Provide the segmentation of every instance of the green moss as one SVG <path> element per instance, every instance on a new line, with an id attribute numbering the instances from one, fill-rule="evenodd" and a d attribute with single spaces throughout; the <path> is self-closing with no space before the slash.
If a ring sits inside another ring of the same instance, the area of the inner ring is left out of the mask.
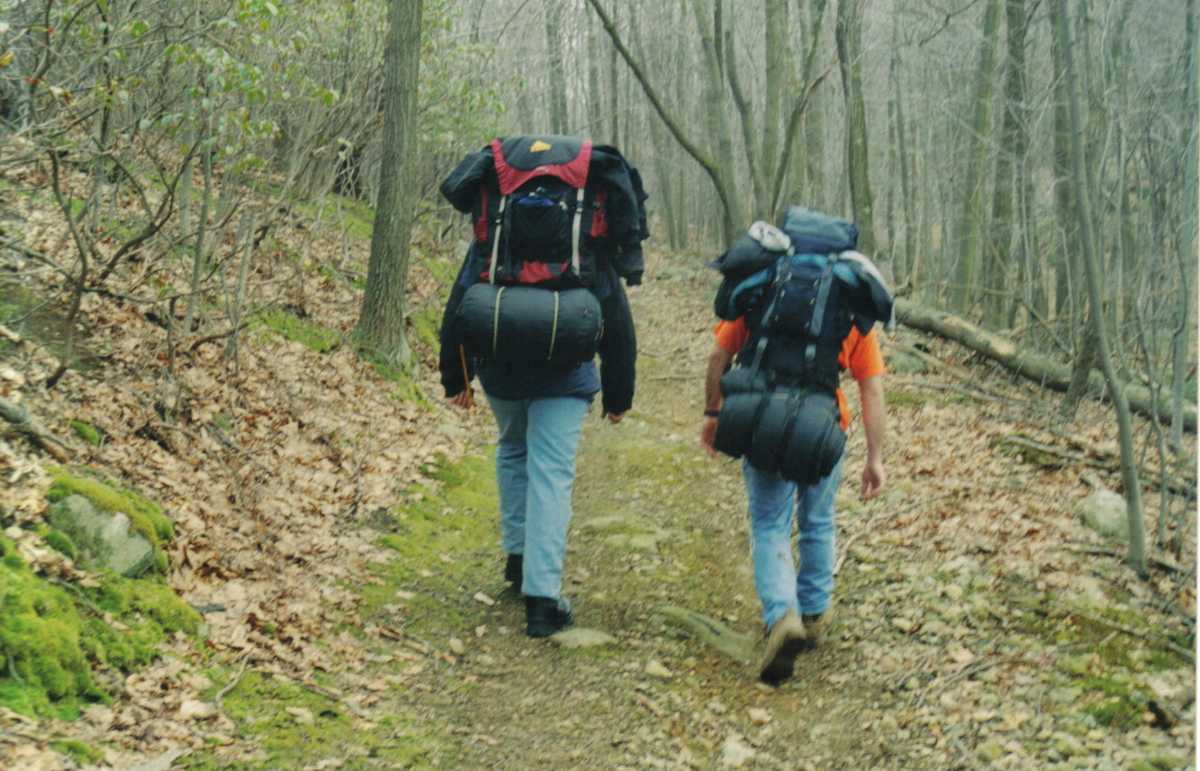
<path id="1" fill-rule="evenodd" d="M 70 425 L 73 432 L 87 443 L 98 447 L 103 443 L 104 439 L 103 433 L 89 423 L 78 420 L 71 420 Z"/>
<path id="2" fill-rule="evenodd" d="M 422 390 L 414 377 L 413 373 L 391 363 L 371 349 L 359 344 L 356 349 L 361 359 L 372 365 L 379 376 L 395 385 L 391 398 L 402 403 L 413 403 L 427 410 L 432 410 L 433 406 Z"/>
<path id="3" fill-rule="evenodd" d="M 373 760 L 372 767 L 407 768 L 437 765 L 432 756 L 437 746 L 433 737 L 413 730 L 413 721 L 402 715 L 391 714 L 383 717 L 364 730 L 353 722 L 342 704 L 291 682 L 252 671 L 245 674 L 223 699 L 223 709 L 236 724 L 240 737 L 260 749 L 264 757 L 252 762 L 241 761 L 237 767 L 270 769 L 307 767 L 324 758 L 346 759 L 349 750 L 367 755 Z M 226 768 L 229 764 L 213 750 L 201 750 L 179 761 L 181 767 L 195 770 Z M 313 719 L 301 722 L 289 709 L 306 711 Z M 229 673 L 210 673 L 210 680 L 228 681 Z"/>
<path id="4" fill-rule="evenodd" d="M 1114 697 L 1110 697 L 1090 704 L 1084 709 L 1084 713 L 1090 716 L 1098 725 L 1126 730 L 1136 727 L 1139 723 L 1143 707 L 1129 699 Z"/>
<path id="5" fill-rule="evenodd" d="M 173 525 L 158 505 L 134 492 L 111 485 L 91 478 L 76 476 L 60 469 L 52 475 L 53 484 L 46 497 L 52 502 L 56 502 L 76 493 L 84 497 L 102 511 L 124 513 L 130 520 L 131 528 L 147 539 L 154 549 L 156 568 L 164 573 L 168 566 L 166 554 L 161 546 L 173 537 Z"/>
<path id="6" fill-rule="evenodd" d="M 157 646 L 174 632 L 196 633 L 201 617 L 162 582 L 148 579 L 132 580 L 106 574 L 99 588 L 85 589 L 51 582 L 33 573 L 17 556 L 12 542 L 0 535 L 0 687 L 0 705 L 25 714 L 73 719 L 87 702 L 108 702 L 109 696 L 96 684 L 94 673 L 103 669 L 129 672 L 155 659 Z M 104 612 L 121 622 L 117 626 L 108 622 Z"/>
<path id="7" fill-rule="evenodd" d="M 259 321 L 265 326 L 289 340 L 296 342 L 317 353 L 325 353 L 335 349 L 342 344 L 342 335 L 336 331 L 326 328 L 281 309 L 268 309 L 259 315 Z"/>
<path id="8" fill-rule="evenodd" d="M 91 669 L 80 643 L 84 622 L 72 598 L 67 591 L 36 576 L 15 556 L 13 543 L 0 536 L 0 549 L 6 556 L 0 564 L 0 705 L 27 714 L 53 715 L 70 718 L 77 714 L 79 700 L 102 701 L 106 696 L 92 680 Z"/>
<path id="9" fill-rule="evenodd" d="M 111 576 L 102 580 L 97 599 L 98 606 L 120 617 L 127 617 L 132 614 L 140 614 L 155 622 L 167 635 L 179 631 L 195 635 L 202 620 L 200 615 L 177 595 L 167 584 L 155 579 L 127 579 Z"/>
<path id="10" fill-rule="evenodd" d="M 340 270 L 336 267 L 327 263 L 321 263 L 317 269 L 320 274 L 340 283 L 342 282 L 358 290 L 365 290 L 366 286 L 366 278 L 363 274 Z"/>
<path id="11" fill-rule="evenodd" d="M 73 560 L 78 559 L 78 549 L 70 537 L 61 531 L 50 529 L 42 535 L 47 544 L 62 554 Z"/>
<path id="12" fill-rule="evenodd" d="M 918 390 L 901 387 L 892 387 L 887 390 L 886 399 L 888 407 L 901 409 L 906 408 L 918 408 L 930 401 L 929 395 Z"/>
<path id="13" fill-rule="evenodd" d="M 433 483 L 409 492 L 410 504 L 395 510 L 387 522 L 392 532 L 381 537 L 380 544 L 397 553 L 394 560 L 376 569 L 375 580 L 359 588 L 367 617 L 375 615 L 394 602 L 398 591 L 413 588 L 419 581 L 421 589 L 411 600 L 407 615 L 414 620 L 409 627 L 419 636 L 434 625 L 441 629 L 477 623 L 480 606 L 458 589 L 471 574 L 485 571 L 499 556 L 496 516 L 497 498 L 492 458 L 471 457 L 451 465 L 441 461 L 423 469 Z M 460 597 L 460 602 L 447 602 L 446 597 Z M 454 555 L 448 563 L 442 555 Z M 428 575 L 429 568 L 436 568 L 432 576 Z"/>
<path id="14" fill-rule="evenodd" d="M 77 764 L 84 765 L 99 764 L 104 758 L 103 752 L 84 742 L 68 739 L 50 741 L 50 747 L 56 751 L 66 755 L 73 759 Z"/>
<path id="15" fill-rule="evenodd" d="M 432 352 L 436 352 L 439 347 L 439 337 L 441 317 L 441 312 L 436 306 L 428 305 L 409 315 L 407 319 L 410 330 L 410 338 L 416 343 Z"/>
<path id="16" fill-rule="evenodd" d="M 1129 771 L 1171 771 L 1175 769 L 1185 768 L 1189 766 L 1189 761 L 1181 757 L 1162 755 L 1154 755 L 1134 762 L 1129 768 Z"/>

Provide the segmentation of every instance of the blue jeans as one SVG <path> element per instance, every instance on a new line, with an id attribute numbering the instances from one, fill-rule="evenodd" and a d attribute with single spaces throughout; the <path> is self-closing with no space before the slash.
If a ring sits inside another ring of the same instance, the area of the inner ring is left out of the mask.
<path id="1" fill-rule="evenodd" d="M 496 459 L 500 504 L 502 545 L 507 554 L 524 554 L 522 595 L 558 599 L 561 595 L 561 581 L 568 527 L 572 514 L 571 501 L 575 472 L 575 455 L 589 401 L 574 397 L 535 398 L 520 400 L 500 399 L 489 395 L 488 399 L 499 428 Z"/>
<path id="2" fill-rule="evenodd" d="M 835 563 L 835 496 L 842 477 L 842 460 L 829 475 L 814 485 L 799 486 L 774 474 L 763 472 L 743 460 L 743 472 L 748 496 L 755 584 L 761 602 L 764 622 L 769 628 L 790 609 L 802 614 L 821 614 L 827 609 L 833 587 L 833 571 Z M 799 503 L 799 570 L 794 567 L 790 541 L 794 501 Z"/>

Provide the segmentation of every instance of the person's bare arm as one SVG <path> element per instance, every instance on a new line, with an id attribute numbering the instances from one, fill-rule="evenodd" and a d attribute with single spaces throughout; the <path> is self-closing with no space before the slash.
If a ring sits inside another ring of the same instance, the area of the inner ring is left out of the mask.
<path id="1" fill-rule="evenodd" d="M 878 495 L 886 483 L 886 473 L 883 461 L 883 457 L 886 428 L 886 408 L 882 380 L 882 376 L 873 376 L 859 382 L 860 399 L 867 444 L 867 461 L 863 472 L 860 496 L 862 500 L 868 500 Z"/>
<path id="2" fill-rule="evenodd" d="M 705 377 L 705 413 L 715 413 L 720 410 L 722 399 L 720 392 L 720 380 L 734 357 L 719 345 L 715 345 L 709 357 Z M 713 445 L 717 424 L 717 417 L 706 415 L 702 424 L 700 439 L 701 445 L 707 449 L 710 454 L 716 454 Z"/>

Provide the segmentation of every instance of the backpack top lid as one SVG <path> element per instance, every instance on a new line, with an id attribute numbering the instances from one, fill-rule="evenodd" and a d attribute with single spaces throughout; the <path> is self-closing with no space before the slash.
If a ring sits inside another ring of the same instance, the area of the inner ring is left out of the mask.
<path id="1" fill-rule="evenodd" d="M 491 144 L 501 195 L 508 195 L 532 178 L 540 176 L 552 176 L 577 189 L 585 187 L 592 153 L 592 140 L 575 137 L 556 135 L 523 135 L 514 137 L 494 139 Z"/>
<path id="2" fill-rule="evenodd" d="M 793 247 L 797 253 L 809 253 L 824 254 L 855 250 L 859 230 L 852 222 L 799 206 L 790 206 L 783 217 L 779 227 L 791 238 Z"/>

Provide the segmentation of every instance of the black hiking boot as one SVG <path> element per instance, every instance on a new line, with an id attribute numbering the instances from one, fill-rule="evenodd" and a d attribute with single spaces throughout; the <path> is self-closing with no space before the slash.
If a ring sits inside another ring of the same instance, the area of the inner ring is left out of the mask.
<path id="1" fill-rule="evenodd" d="M 803 649 L 806 641 L 805 628 L 801 620 L 794 611 L 789 609 L 785 615 L 775 622 L 770 629 L 767 640 L 766 651 L 760 670 L 760 680 L 768 685 L 777 686 L 792 676 L 796 657 Z"/>
<path id="2" fill-rule="evenodd" d="M 574 619 L 569 604 L 565 599 L 557 600 L 550 598 L 529 596 L 525 598 L 526 607 L 527 635 L 536 638 L 544 638 L 572 625 Z"/>
<path id="3" fill-rule="evenodd" d="M 504 570 L 504 579 L 508 582 L 513 584 L 519 590 L 523 580 L 523 555 L 519 554 L 508 554 Z"/>

